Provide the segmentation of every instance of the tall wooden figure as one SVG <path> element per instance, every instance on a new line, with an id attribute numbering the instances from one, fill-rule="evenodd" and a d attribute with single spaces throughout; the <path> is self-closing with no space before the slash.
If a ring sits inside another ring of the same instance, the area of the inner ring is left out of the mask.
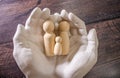
<path id="1" fill-rule="evenodd" d="M 45 21 L 43 25 L 43 29 L 45 32 L 44 36 L 44 40 L 45 52 L 47 56 L 54 56 L 54 52 L 55 40 L 55 34 L 53 33 L 54 29 L 54 23 L 52 21 L 48 20 L 49 21 Z"/>
<path id="2" fill-rule="evenodd" d="M 59 29 L 60 33 L 59 32 L 61 39 L 62 37 L 62 44 L 61 42 L 62 46 L 62 55 L 67 55 L 69 51 L 70 42 L 69 37 L 69 36 L 68 32 L 70 28 L 70 24 L 66 21 L 61 21 L 59 25 Z"/>

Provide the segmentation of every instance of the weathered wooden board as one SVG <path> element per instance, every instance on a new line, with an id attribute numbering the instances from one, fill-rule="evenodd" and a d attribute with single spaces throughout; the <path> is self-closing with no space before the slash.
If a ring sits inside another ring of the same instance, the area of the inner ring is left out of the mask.
<path id="1" fill-rule="evenodd" d="M 106 21 L 92 24 L 88 24 L 87 27 L 88 30 L 92 29 L 90 28 L 95 28 L 97 32 L 99 41 L 99 44 L 98 61 L 94 68 L 91 70 L 85 78 L 119 78 L 120 76 L 120 69 L 119 71 L 120 67 L 120 33 L 119 35 L 120 31 L 120 19 L 114 19 L 112 20 Z M 23 75 L 18 68 L 13 58 L 12 53 L 13 49 L 13 45 L 12 42 L 10 42 L 6 43 L 0 44 L 0 76 L 3 77 L 9 77 L 9 78 L 13 76 L 15 76 L 12 78 L 21 78 Z M 20 77 L 17 76 L 20 75 Z"/>
<path id="2" fill-rule="evenodd" d="M 28 16 L 34 7 L 38 6 L 43 9 L 43 8 L 47 7 L 50 8 L 52 13 L 56 12 L 60 12 L 62 9 L 66 9 L 68 12 L 72 12 L 74 13 L 86 22 L 86 24 L 96 22 L 105 20 L 109 19 L 118 18 L 120 17 L 120 0 L 88 0 L 0 0 L 0 32 L 0 43 L 9 42 L 7 41 L 12 41 L 12 38 L 14 34 L 18 23 L 20 23 L 24 24 Z"/>

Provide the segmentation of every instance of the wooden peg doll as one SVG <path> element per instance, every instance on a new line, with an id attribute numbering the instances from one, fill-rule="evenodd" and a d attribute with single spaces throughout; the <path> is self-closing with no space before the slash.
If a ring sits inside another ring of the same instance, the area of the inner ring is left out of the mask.
<path id="1" fill-rule="evenodd" d="M 62 44 L 61 46 L 62 39 L 59 35 L 58 38 L 57 36 L 55 40 L 56 42 L 54 49 L 54 55 L 61 55 L 62 53 Z"/>
<path id="2" fill-rule="evenodd" d="M 62 55 L 67 55 L 69 51 L 70 41 L 69 40 L 69 36 L 68 32 L 70 28 L 70 24 L 66 21 L 61 21 L 59 25 L 59 29 L 60 33 L 59 32 L 61 39 L 62 37 Z"/>
<path id="3" fill-rule="evenodd" d="M 52 21 L 48 20 L 49 21 L 45 21 L 43 25 L 43 30 L 45 31 L 44 38 L 44 42 L 45 52 L 47 56 L 54 56 L 54 52 L 55 40 L 54 27 L 54 23 Z"/>

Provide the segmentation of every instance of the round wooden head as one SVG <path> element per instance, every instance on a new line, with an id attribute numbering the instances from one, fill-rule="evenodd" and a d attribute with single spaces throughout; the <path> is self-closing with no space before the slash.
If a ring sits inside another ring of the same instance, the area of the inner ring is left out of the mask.
<path id="1" fill-rule="evenodd" d="M 45 21 L 43 25 L 43 29 L 44 31 L 49 33 L 53 31 L 54 29 L 54 23 L 52 21 L 48 20 L 49 21 Z"/>
<path id="2" fill-rule="evenodd" d="M 61 21 L 59 25 L 59 30 L 62 31 L 69 31 L 70 27 L 70 24 L 66 21 Z"/>
<path id="3" fill-rule="evenodd" d="M 61 43 L 62 42 L 62 38 L 59 36 L 57 36 L 55 40 L 56 42 L 60 42 Z"/>

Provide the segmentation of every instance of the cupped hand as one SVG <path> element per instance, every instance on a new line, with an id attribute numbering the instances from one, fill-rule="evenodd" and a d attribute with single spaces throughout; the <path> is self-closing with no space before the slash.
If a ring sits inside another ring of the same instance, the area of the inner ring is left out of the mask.
<path id="1" fill-rule="evenodd" d="M 70 30 L 70 47 L 69 54 L 66 56 L 60 56 L 57 58 L 57 62 L 56 71 L 59 76 L 63 78 L 81 78 L 85 76 L 95 64 L 97 62 L 98 46 L 98 42 L 97 35 L 95 29 L 91 29 L 87 35 L 87 32 L 86 27 L 84 22 L 75 15 L 72 13 L 68 13 L 64 10 L 62 10 L 60 15 L 62 18 L 63 19 L 69 21 L 70 25 L 71 25 Z"/>
<path id="2" fill-rule="evenodd" d="M 14 47 L 13 55 L 19 67 L 24 74 L 25 74 L 26 78 L 54 78 L 54 73 L 56 61 L 56 57 L 49 57 L 45 56 L 44 52 L 43 41 L 43 37 L 44 31 L 43 33 L 42 26 L 43 22 L 47 20 L 51 16 L 50 14 L 50 10 L 46 8 L 41 11 L 38 7 L 34 9 L 27 20 L 25 26 L 24 26 L 20 24 L 18 25 L 17 30 L 15 34 L 13 39 Z"/>

